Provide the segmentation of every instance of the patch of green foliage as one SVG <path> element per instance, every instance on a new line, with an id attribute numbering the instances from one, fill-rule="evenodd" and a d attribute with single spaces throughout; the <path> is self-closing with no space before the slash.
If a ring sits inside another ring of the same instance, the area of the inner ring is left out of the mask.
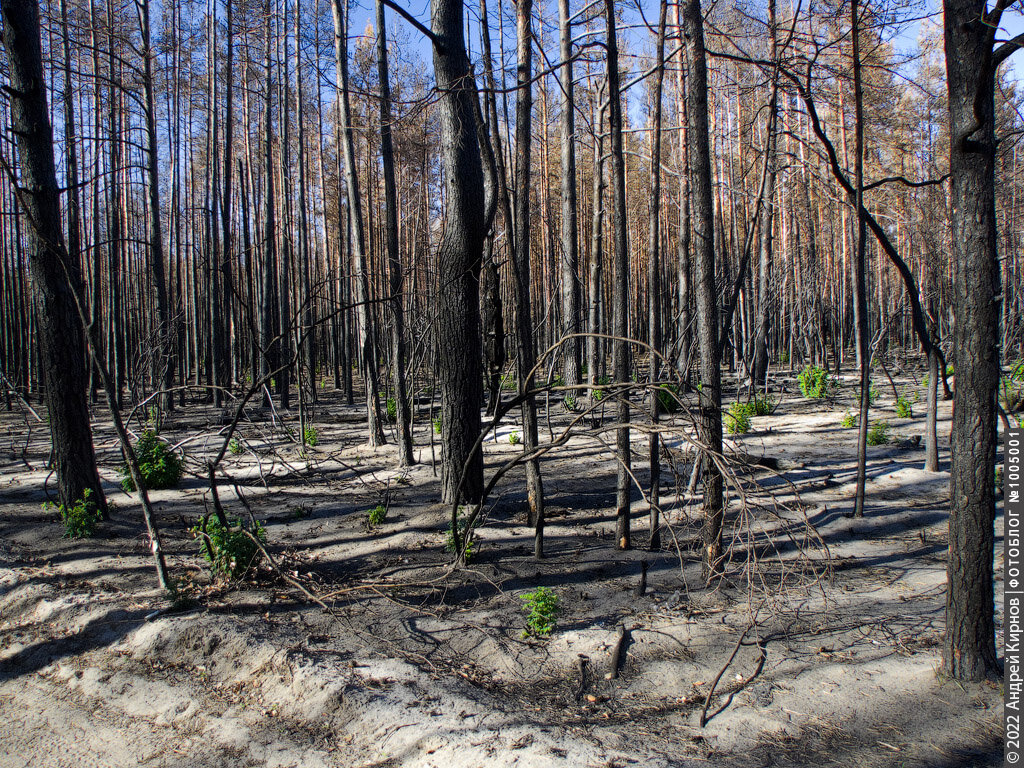
<path id="1" fill-rule="evenodd" d="M 397 400 L 393 397 L 388 397 L 386 401 L 385 418 L 388 423 L 393 424 L 397 422 Z"/>
<path id="2" fill-rule="evenodd" d="M 901 396 L 897 399 L 896 407 L 897 418 L 913 418 L 912 404 L 910 400 L 905 397 Z"/>
<path id="3" fill-rule="evenodd" d="M 472 529 L 469 524 L 469 515 L 460 512 L 457 517 L 457 528 L 460 540 L 463 546 L 463 558 L 466 563 L 470 562 L 473 552 Z M 456 543 L 450 519 L 446 531 L 445 549 L 448 553 L 455 554 L 457 550 Z"/>
<path id="4" fill-rule="evenodd" d="M 91 498 L 93 489 L 85 488 L 83 492 L 83 496 L 77 500 L 68 508 L 61 504 L 55 505 L 51 502 L 46 502 L 41 506 L 45 512 L 56 510 L 59 514 L 65 530 L 64 537 L 77 539 L 82 538 L 91 538 L 94 534 L 102 516 L 99 506 Z"/>
<path id="5" fill-rule="evenodd" d="M 566 382 L 563 375 L 559 373 L 554 375 L 552 382 L 552 386 L 557 387 L 566 387 Z"/>
<path id="6" fill-rule="evenodd" d="M 672 384 L 667 384 L 657 389 L 657 396 L 660 410 L 664 413 L 670 414 L 678 412 L 681 407 L 679 386 Z"/>
<path id="7" fill-rule="evenodd" d="M 521 437 L 519 433 L 514 431 L 509 434 L 509 441 L 511 445 L 516 445 L 521 443 Z"/>
<path id="8" fill-rule="evenodd" d="M 729 434 L 743 434 L 749 431 L 751 426 L 750 414 L 754 411 L 752 403 L 744 403 L 734 402 L 726 414 L 726 429 Z"/>
<path id="9" fill-rule="evenodd" d="M 857 416 L 848 409 L 847 409 L 840 423 L 844 429 L 849 429 L 857 426 Z"/>
<path id="10" fill-rule="evenodd" d="M 214 574 L 231 578 L 239 578 L 260 561 L 262 553 L 250 534 L 262 544 L 266 542 L 266 531 L 258 520 L 250 531 L 239 518 L 229 522 L 227 529 L 215 518 L 210 518 L 198 524 L 189 530 L 199 541 L 200 554 L 208 561 Z"/>
<path id="11" fill-rule="evenodd" d="M 573 412 L 577 410 L 578 405 L 576 397 L 573 393 L 568 393 L 564 396 L 563 405 L 566 411 Z"/>
<path id="12" fill-rule="evenodd" d="M 385 506 L 381 504 L 367 511 L 367 519 L 369 527 L 373 528 L 384 523 L 387 511 Z"/>
<path id="13" fill-rule="evenodd" d="M 752 416 L 762 416 L 771 415 L 775 410 L 779 401 L 773 401 L 769 395 L 766 393 L 762 395 L 755 394 L 753 398 L 745 403 L 747 415 Z"/>
<path id="14" fill-rule="evenodd" d="M 809 365 L 802 370 L 798 377 L 799 388 L 804 397 L 810 399 L 822 399 L 828 396 L 831 390 L 837 385 L 837 381 L 822 367 Z"/>
<path id="15" fill-rule="evenodd" d="M 518 384 L 514 376 L 509 372 L 501 377 L 501 381 L 500 385 L 502 390 L 515 392 L 518 391 Z"/>
<path id="16" fill-rule="evenodd" d="M 597 387 L 593 392 L 594 401 L 601 401 L 606 393 L 603 387 L 610 385 L 611 381 L 610 376 L 604 375 L 597 378 Z"/>
<path id="17" fill-rule="evenodd" d="M 784 365 L 788 365 L 790 361 L 789 351 L 783 351 L 780 355 L 780 363 Z"/>
<path id="18" fill-rule="evenodd" d="M 155 490 L 175 487 L 181 479 L 183 471 L 182 459 L 151 430 L 147 430 L 135 444 L 134 451 L 142 477 L 148 489 Z M 121 486 L 127 492 L 133 492 L 137 490 L 126 462 L 121 468 L 122 479 Z"/>
<path id="19" fill-rule="evenodd" d="M 554 631 L 559 611 L 559 599 L 557 594 L 549 588 L 543 586 L 521 596 L 527 616 L 526 621 L 526 628 L 523 633 L 523 637 L 548 637 Z"/>
<path id="20" fill-rule="evenodd" d="M 1008 374 L 1000 379 L 999 398 L 1004 409 L 1009 413 L 1024 409 L 1024 360 L 1015 363 Z"/>
<path id="21" fill-rule="evenodd" d="M 313 447 L 317 446 L 319 442 L 318 430 L 313 425 L 309 425 L 304 428 L 303 435 L 303 440 L 304 444 Z"/>
<path id="22" fill-rule="evenodd" d="M 228 448 L 229 452 L 233 455 L 240 455 L 243 451 L 242 445 L 238 439 L 232 438 L 229 442 Z"/>
<path id="23" fill-rule="evenodd" d="M 870 446 L 877 446 L 886 444 L 890 441 L 889 430 L 890 426 L 886 420 L 879 420 L 871 423 L 867 435 L 867 444 Z"/>
<path id="24" fill-rule="evenodd" d="M 437 415 L 432 421 L 434 432 L 438 435 L 440 435 L 442 430 L 442 420 L 440 415 Z"/>

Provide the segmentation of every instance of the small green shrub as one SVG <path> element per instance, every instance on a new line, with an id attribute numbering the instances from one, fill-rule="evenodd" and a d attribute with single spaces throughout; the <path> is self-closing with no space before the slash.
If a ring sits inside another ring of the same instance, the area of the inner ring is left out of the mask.
<path id="1" fill-rule="evenodd" d="M 442 420 L 440 414 L 432 420 L 433 427 L 435 434 L 440 435 L 442 430 Z"/>
<path id="2" fill-rule="evenodd" d="M 575 395 L 571 393 L 567 393 L 564 397 L 563 402 L 563 406 L 567 412 L 576 412 L 578 405 L 577 400 Z"/>
<path id="3" fill-rule="evenodd" d="M 886 420 L 879 420 L 871 423 L 867 435 L 867 444 L 871 446 L 876 446 L 886 444 L 890 441 L 889 430 L 890 426 Z"/>
<path id="4" fill-rule="evenodd" d="M 397 400 L 393 397 L 388 397 L 386 400 L 385 418 L 388 423 L 393 424 L 397 422 Z"/>
<path id="5" fill-rule="evenodd" d="M 470 562 L 473 552 L 472 529 L 469 525 L 469 516 L 460 512 L 457 517 L 457 527 L 460 540 L 463 546 L 463 558 L 466 563 Z M 446 532 L 445 548 L 448 553 L 455 554 L 457 549 L 451 521 L 449 520 Z"/>
<path id="6" fill-rule="evenodd" d="M 501 389 L 514 392 L 518 391 L 518 384 L 515 378 L 511 373 L 503 375 L 501 379 Z"/>
<path id="7" fill-rule="evenodd" d="M 1019 361 L 1011 367 L 1010 373 L 1000 379 L 999 398 L 1004 410 L 1011 413 L 1024 408 L 1024 361 Z"/>
<path id="8" fill-rule="evenodd" d="M 303 440 L 304 444 L 313 447 L 317 446 L 319 441 L 318 431 L 314 426 L 310 425 L 304 428 L 303 435 Z"/>
<path id="9" fill-rule="evenodd" d="M 771 415 L 775 410 L 778 405 L 778 401 L 773 401 L 767 393 L 763 395 L 755 395 L 751 403 L 753 406 L 753 415 L 758 416 L 764 416 Z"/>
<path id="10" fill-rule="evenodd" d="M 523 637 L 547 637 L 554 631 L 559 610 L 559 599 L 557 594 L 547 587 L 538 587 L 537 589 L 521 596 L 527 614 L 526 621 L 526 628 L 523 633 Z"/>
<path id="11" fill-rule="evenodd" d="M 155 490 L 175 487 L 181 479 L 183 470 L 182 459 L 151 430 L 147 430 L 135 444 L 134 450 L 142 477 L 148 489 Z M 133 492 L 137 490 L 126 462 L 121 468 L 122 479 L 121 486 L 127 492 Z"/>
<path id="12" fill-rule="evenodd" d="M 369 527 L 373 528 L 384 523 L 387 511 L 385 505 L 378 505 L 367 512 L 367 519 Z"/>
<path id="13" fill-rule="evenodd" d="M 836 378 L 832 377 L 821 366 L 806 366 L 798 376 L 798 382 L 801 392 L 805 398 L 814 399 L 822 399 L 828 396 L 830 392 L 837 384 Z"/>
<path id="14" fill-rule="evenodd" d="M 566 382 L 562 374 L 556 374 L 553 378 L 552 382 L 552 386 L 557 387 L 562 387 L 566 386 Z"/>
<path id="15" fill-rule="evenodd" d="M 857 426 L 857 416 L 848 409 L 844 414 L 841 423 L 841 427 L 845 429 L 853 428 Z"/>
<path id="16" fill-rule="evenodd" d="M 657 396 L 660 410 L 665 413 L 670 414 L 678 412 L 681 408 L 679 387 L 673 384 L 668 384 L 657 389 Z"/>
<path id="17" fill-rule="evenodd" d="M 65 530 L 64 537 L 77 539 L 82 538 L 89 538 L 93 536 L 101 519 L 102 514 L 97 504 L 91 498 L 93 489 L 85 488 L 83 492 L 83 496 L 72 504 L 70 509 L 61 504 L 55 505 L 51 502 L 46 502 L 41 506 L 45 512 L 56 510 L 59 514 Z"/>
<path id="18" fill-rule="evenodd" d="M 780 353 L 780 363 L 784 365 L 788 365 L 790 361 L 790 356 L 788 351 L 784 351 Z"/>
<path id="19" fill-rule="evenodd" d="M 243 448 L 239 440 L 235 438 L 232 438 L 229 443 L 228 448 L 229 452 L 233 455 L 239 455 L 243 452 Z"/>
<path id="20" fill-rule="evenodd" d="M 511 432 L 509 435 L 509 441 L 511 445 L 517 445 L 521 443 L 521 437 L 519 432 Z"/>
<path id="21" fill-rule="evenodd" d="M 593 396 L 596 401 L 601 401 L 606 393 L 603 387 L 607 387 L 611 382 L 610 376 L 605 375 L 597 377 L 597 387 L 593 392 Z"/>
<path id="22" fill-rule="evenodd" d="M 751 426 L 750 414 L 753 410 L 753 406 L 748 403 L 744 403 L 734 402 L 730 407 L 726 415 L 726 429 L 729 434 L 743 434 L 749 431 Z"/>
<path id="23" fill-rule="evenodd" d="M 224 528 L 217 518 L 210 518 L 198 524 L 189 530 L 199 541 L 200 553 L 210 564 L 214 574 L 236 579 L 258 563 L 262 555 L 259 547 L 247 533 L 251 533 L 261 544 L 266 542 L 266 533 L 263 525 L 256 520 L 254 528 L 250 531 L 245 527 L 240 519 L 230 520 L 228 528 Z"/>
<path id="24" fill-rule="evenodd" d="M 901 395 L 897 400 L 896 409 L 897 417 L 902 418 L 913 418 L 912 406 L 911 401 Z"/>

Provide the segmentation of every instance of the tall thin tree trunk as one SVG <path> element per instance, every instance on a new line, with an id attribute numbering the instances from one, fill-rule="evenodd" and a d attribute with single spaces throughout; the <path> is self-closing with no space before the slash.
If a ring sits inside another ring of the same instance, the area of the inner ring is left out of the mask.
<path id="1" fill-rule="evenodd" d="M 664 52 L 667 16 L 667 0 L 661 0 L 656 47 L 652 125 L 651 160 L 652 187 L 649 214 L 648 260 L 648 334 L 651 350 L 649 355 L 650 415 L 654 426 L 649 437 L 650 500 L 649 521 L 650 534 L 649 547 L 652 551 L 659 549 L 661 544 L 660 519 L 660 440 L 656 425 L 659 420 L 659 398 L 654 387 L 659 377 L 660 368 L 659 359 L 662 332 L 661 319 L 660 209 L 661 185 L 662 103 L 664 72 Z"/>
<path id="2" fill-rule="evenodd" d="M 515 253 L 514 308 L 517 342 L 519 395 L 524 396 L 534 388 L 532 370 L 536 361 L 529 295 L 531 284 L 531 209 L 530 200 L 532 117 L 532 0 L 519 0 L 516 6 L 517 30 L 517 62 L 515 212 Z M 544 514 L 542 481 L 537 458 L 526 462 L 526 473 L 528 504 L 528 520 L 535 528 L 535 557 L 543 557 Z M 533 396 L 526 396 L 521 409 L 523 424 L 523 449 L 526 454 L 534 451 L 539 443 L 536 404 Z"/>
<path id="3" fill-rule="evenodd" d="M 385 201 L 385 243 L 389 274 L 390 295 L 388 301 L 391 318 L 391 354 L 395 394 L 399 466 L 404 467 L 414 464 L 411 431 L 411 416 L 406 385 L 406 358 L 403 301 L 403 280 L 399 241 L 396 189 L 391 125 L 392 121 L 384 6 L 382 0 L 376 0 L 377 51 L 381 117 L 381 148 Z"/>
<path id="4" fill-rule="evenodd" d="M 721 387 L 720 358 L 718 351 L 718 307 L 715 274 L 715 252 L 712 172 L 708 125 L 708 91 L 706 58 L 700 0 L 685 0 L 683 7 L 683 26 L 686 39 L 687 71 L 686 91 L 690 170 L 689 177 L 693 203 L 692 229 L 696 256 L 696 315 L 700 365 L 698 430 L 703 446 L 704 498 L 703 504 L 704 524 L 703 537 L 704 545 L 703 574 L 708 581 L 721 574 L 723 526 L 723 479 L 719 463 L 722 447 Z"/>
<path id="5" fill-rule="evenodd" d="M 858 352 L 857 356 L 860 369 L 860 397 L 858 431 L 858 461 L 854 513 L 854 517 L 863 517 L 866 487 L 866 458 L 868 421 L 870 402 L 870 358 L 867 308 L 866 223 L 864 215 L 860 215 L 863 205 L 864 177 L 864 150 L 863 99 L 859 39 L 860 35 L 859 0 L 851 0 L 851 11 L 855 112 L 855 182 L 854 207 L 858 214 L 854 266 L 854 303 L 855 337 Z"/>
<path id="6" fill-rule="evenodd" d="M 568 0 L 559 0 L 558 4 L 561 68 L 559 74 L 562 96 L 562 109 L 560 118 L 561 136 L 561 187 L 562 207 L 561 236 L 562 242 L 561 275 L 562 332 L 566 335 L 578 334 L 580 329 L 579 306 L 578 241 L 574 97 L 572 53 L 572 29 L 570 21 Z M 580 384 L 580 337 L 574 336 L 563 343 L 562 356 L 566 385 L 573 386 Z M 578 399 L 578 393 L 573 392 L 573 397 Z"/>
<path id="7" fill-rule="evenodd" d="M 381 445 L 385 442 L 380 413 L 377 373 L 377 362 L 375 358 L 372 314 L 369 303 L 370 295 L 361 201 L 358 182 L 349 101 L 348 46 L 347 37 L 347 12 L 341 5 L 342 0 L 331 0 L 335 27 L 335 45 L 337 72 L 337 87 L 342 128 L 342 143 L 349 211 L 350 237 L 353 255 L 356 313 L 366 395 L 368 441 L 371 446 Z"/>
<path id="8" fill-rule="evenodd" d="M 606 0 L 607 47 L 607 75 L 608 81 L 613 241 L 614 241 L 612 316 L 612 336 L 613 376 L 615 383 L 622 386 L 616 400 L 616 419 L 618 426 L 616 433 L 617 472 L 616 495 L 616 547 L 621 550 L 630 549 L 631 477 L 631 456 L 629 427 L 630 413 L 629 393 L 627 387 L 630 381 L 630 351 L 627 337 L 629 332 L 627 309 L 629 298 L 629 256 L 627 240 L 627 222 L 625 176 L 625 163 L 622 134 L 623 130 L 615 10 L 614 0 Z"/>

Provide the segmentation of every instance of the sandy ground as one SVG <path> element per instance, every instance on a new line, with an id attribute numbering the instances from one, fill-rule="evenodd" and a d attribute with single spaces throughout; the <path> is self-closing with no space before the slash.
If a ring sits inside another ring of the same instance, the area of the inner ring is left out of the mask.
<path id="1" fill-rule="evenodd" d="M 94 425 L 103 478 L 116 510 L 95 539 L 68 540 L 54 512 L 43 511 L 47 433 L 18 410 L 0 415 L 0 767 L 129 766 L 585 766 L 996 765 L 1002 763 L 1002 694 L 993 685 L 961 686 L 938 674 L 943 624 L 948 474 L 923 472 L 924 448 L 902 443 L 870 448 L 867 515 L 852 520 L 855 432 L 839 426 L 855 392 L 848 381 L 829 403 L 806 401 L 788 380 L 775 414 L 754 418 L 752 432 L 730 439 L 728 454 L 740 458 L 729 486 L 729 578 L 711 591 L 700 584 L 699 506 L 685 495 L 689 471 L 685 417 L 665 418 L 673 467 L 663 473 L 662 497 L 668 528 L 661 551 L 647 552 L 647 505 L 634 491 L 634 551 L 615 550 L 613 436 L 576 436 L 542 461 L 548 512 L 547 559 L 534 561 L 520 467 L 495 488 L 468 568 L 451 573 L 443 546 L 448 510 L 439 504 L 427 416 L 416 430 L 420 465 L 398 472 L 392 448 L 366 448 L 357 408 L 325 389 L 314 413 L 320 443 L 304 456 L 264 411 L 242 422 L 242 453 L 227 456 L 221 494 L 230 515 L 245 515 L 234 485 L 266 526 L 270 549 L 285 571 L 330 607 L 314 604 L 267 567 L 238 585 L 212 583 L 188 529 L 209 507 L 209 490 L 201 476 L 202 459 L 219 443 L 219 412 L 199 404 L 170 417 L 162 435 L 183 447 L 191 473 L 177 489 L 153 493 L 171 567 L 189 599 L 174 607 L 157 589 L 137 502 L 117 487 L 119 452 L 107 421 Z M 521 595 L 541 584 L 556 590 L 563 610 L 550 640 L 526 639 Z M 888 419 L 895 439 L 924 434 L 923 401 L 913 419 L 896 419 L 892 391 L 883 387 L 873 417 Z M 488 475 L 518 452 L 509 422 L 486 445 Z M 570 417 L 553 397 L 541 439 L 557 436 Z M 647 486 L 646 436 L 634 433 L 636 480 Z M 939 411 L 943 470 L 948 467 L 949 402 Z M 620 626 L 628 632 L 623 666 L 614 678 L 610 671 Z M 386 523 L 370 530 L 365 513 L 383 500 L 390 506 Z M 643 559 L 649 563 L 647 593 L 634 595 Z M 923 390 L 908 372 L 896 380 L 907 394 Z"/>

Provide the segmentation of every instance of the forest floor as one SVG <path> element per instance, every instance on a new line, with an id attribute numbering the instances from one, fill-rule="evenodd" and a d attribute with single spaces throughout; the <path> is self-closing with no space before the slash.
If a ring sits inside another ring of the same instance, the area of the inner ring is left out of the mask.
<path id="1" fill-rule="evenodd" d="M 177 489 L 152 493 L 171 569 L 188 598 L 173 609 L 157 587 L 137 500 L 118 488 L 120 453 L 108 419 L 94 423 L 101 472 L 114 512 L 94 539 L 68 540 L 55 512 L 44 511 L 48 431 L 18 410 L 0 415 L 0 766 L 181 766 L 662 766 L 957 766 L 1002 764 L 1002 696 L 995 685 L 962 686 L 940 675 L 947 531 L 949 401 L 940 405 L 941 472 L 925 473 L 923 446 L 905 440 L 925 431 L 919 372 L 896 377 L 902 392 L 921 392 L 914 419 L 896 419 L 892 390 L 882 387 L 872 418 L 889 420 L 893 442 L 869 449 L 867 515 L 852 520 L 856 432 L 839 425 L 856 392 L 850 377 L 830 401 L 803 400 L 793 379 L 780 374 L 775 414 L 753 418 L 751 432 L 727 440 L 734 473 L 729 484 L 729 577 L 712 590 L 701 586 L 699 505 L 685 495 L 689 466 L 682 415 L 663 417 L 673 464 L 664 470 L 665 547 L 647 552 L 647 507 L 634 489 L 633 551 L 615 549 L 613 435 L 574 437 L 542 460 L 548 522 L 546 559 L 535 561 L 520 467 L 505 476 L 492 496 L 467 569 L 451 571 L 444 545 L 449 509 L 440 505 L 426 413 L 416 431 L 419 465 L 397 471 L 393 447 L 366 447 L 363 409 L 324 389 L 314 412 L 319 444 L 304 455 L 264 411 L 241 423 L 240 454 L 228 454 L 220 494 L 230 516 L 246 514 L 237 490 L 265 524 L 269 549 L 284 570 L 330 607 L 317 605 L 264 565 L 256 575 L 232 586 L 212 582 L 189 529 L 209 507 L 201 461 L 219 445 L 220 410 L 198 404 L 170 415 L 161 435 L 184 446 L 191 472 Z M 523 594 L 543 584 L 558 593 L 562 610 L 550 640 L 524 638 Z M 486 444 L 487 475 L 522 449 L 508 439 L 519 428 L 503 424 Z M 634 472 L 642 486 L 647 484 L 647 437 L 634 429 Z M 541 440 L 565 427 L 570 417 L 553 399 Z M 610 670 L 621 626 L 627 631 L 624 661 L 616 677 Z M 388 518 L 371 530 L 366 512 L 386 498 Z M 649 563 L 646 594 L 634 595 L 643 560 Z M 1002 551 L 1000 513 L 995 551 Z"/>

